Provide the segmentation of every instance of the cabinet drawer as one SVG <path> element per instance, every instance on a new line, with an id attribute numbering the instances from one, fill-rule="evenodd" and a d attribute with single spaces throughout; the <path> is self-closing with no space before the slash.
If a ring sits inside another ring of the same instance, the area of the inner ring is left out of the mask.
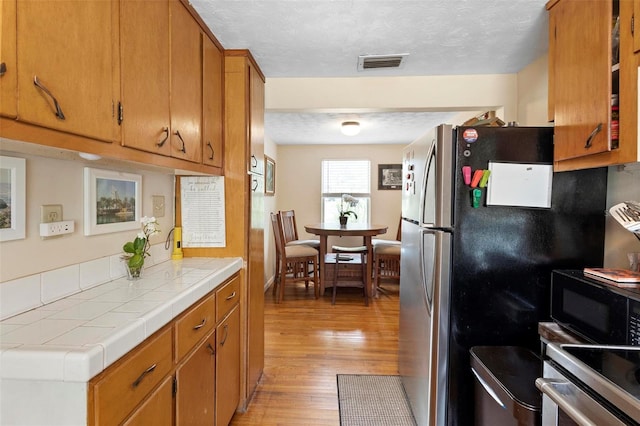
<path id="1" fill-rule="evenodd" d="M 194 347 L 196 343 L 207 335 L 215 327 L 216 319 L 215 321 L 216 295 L 211 294 L 188 311 L 179 319 L 176 322 L 176 360 L 180 360 Z"/>
<path id="2" fill-rule="evenodd" d="M 151 391 L 158 383 L 167 376 L 172 367 L 172 340 L 171 329 L 169 328 L 147 341 L 143 343 L 123 359 L 121 363 L 117 364 L 105 371 L 105 374 L 96 381 L 94 387 L 95 425 L 106 425 L 119 424 Z"/>
<path id="3" fill-rule="evenodd" d="M 233 306 L 235 306 L 239 301 L 239 278 L 237 276 L 216 291 L 217 302 L 216 305 L 216 323 L 226 316 Z"/>

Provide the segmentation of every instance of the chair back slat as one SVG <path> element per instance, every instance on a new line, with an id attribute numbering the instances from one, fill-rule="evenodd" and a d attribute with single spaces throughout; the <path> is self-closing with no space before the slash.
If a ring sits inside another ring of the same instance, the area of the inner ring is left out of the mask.
<path id="1" fill-rule="evenodd" d="M 281 222 L 278 213 L 270 213 L 271 221 L 273 229 L 274 236 L 276 248 L 277 253 L 284 255 L 284 251 L 283 232 L 281 226 Z"/>
<path id="2" fill-rule="evenodd" d="M 298 236 L 295 219 L 295 214 L 294 210 L 286 210 L 278 212 L 280 216 L 282 225 L 283 235 L 283 241 L 285 245 L 292 241 L 298 240 Z"/>

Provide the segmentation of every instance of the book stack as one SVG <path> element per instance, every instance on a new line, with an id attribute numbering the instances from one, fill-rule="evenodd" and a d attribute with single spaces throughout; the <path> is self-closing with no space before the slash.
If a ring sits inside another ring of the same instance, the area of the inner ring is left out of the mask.
<path id="1" fill-rule="evenodd" d="M 608 283 L 619 287 L 640 288 L 640 272 L 636 272 L 624 269 L 608 268 L 584 268 L 584 274 L 589 277 L 599 279 Z"/>

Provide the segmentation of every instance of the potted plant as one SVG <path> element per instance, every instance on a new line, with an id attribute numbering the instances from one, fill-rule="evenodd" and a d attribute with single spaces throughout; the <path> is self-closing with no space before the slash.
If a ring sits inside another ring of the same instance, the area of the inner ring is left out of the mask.
<path id="1" fill-rule="evenodd" d="M 145 217 L 141 219 L 142 232 L 138 233 L 135 239 L 124 244 L 123 249 L 125 253 L 122 257 L 125 263 L 128 279 L 133 280 L 140 278 L 142 274 L 145 257 L 150 256 L 149 250 L 150 246 L 149 238 L 153 235 L 160 232 L 157 221 L 155 217 Z"/>
<path id="2" fill-rule="evenodd" d="M 343 194 L 340 201 L 339 210 L 339 220 L 341 226 L 346 226 L 347 222 L 349 216 L 353 216 L 357 220 L 357 215 L 354 210 L 349 209 L 357 206 L 358 200 L 354 197 L 348 194 Z"/>

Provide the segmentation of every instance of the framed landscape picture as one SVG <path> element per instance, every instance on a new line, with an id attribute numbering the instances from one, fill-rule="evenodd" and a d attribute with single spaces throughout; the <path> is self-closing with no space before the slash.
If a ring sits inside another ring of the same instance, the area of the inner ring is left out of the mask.
<path id="1" fill-rule="evenodd" d="M 265 195 L 269 196 L 273 196 L 275 193 L 275 161 L 269 157 L 265 155 Z"/>
<path id="2" fill-rule="evenodd" d="M 7 241 L 21 239 L 25 239 L 26 189 L 26 162 L 24 158 L 17 158 L 4 156 L 0 156 L 0 241 Z"/>
<path id="3" fill-rule="evenodd" d="M 105 170 L 96 169 L 85 167 L 84 172 L 84 235 L 92 235 L 108 233 L 134 229 L 140 229 L 141 207 L 141 175 Z"/>
<path id="4" fill-rule="evenodd" d="M 378 164 L 378 190 L 400 190 L 402 186 L 402 164 Z"/>

